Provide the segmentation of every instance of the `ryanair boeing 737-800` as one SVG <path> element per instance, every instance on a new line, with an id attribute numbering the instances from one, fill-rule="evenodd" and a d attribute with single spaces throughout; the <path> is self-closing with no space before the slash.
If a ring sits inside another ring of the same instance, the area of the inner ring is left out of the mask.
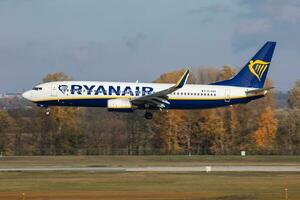
<path id="1" fill-rule="evenodd" d="M 189 70 L 187 70 L 176 84 L 151 83 L 109 82 L 75 81 L 64 81 L 50 82 L 37 85 L 33 89 L 23 93 L 23 97 L 37 104 L 38 106 L 47 108 L 50 106 L 61 106 L 106 107 L 108 111 L 125 112 L 132 112 L 136 109 L 145 109 L 145 119 L 151 119 L 152 115 L 151 110 L 174 109 L 202 109 L 219 107 L 251 102 L 250 101 L 264 97 L 270 88 L 264 88 L 264 85 L 272 57 L 275 48 L 276 42 L 267 42 L 241 70 L 237 75 L 230 79 L 205 85 L 186 84 L 189 74 Z M 49 114 L 48 108 L 46 113 Z"/>

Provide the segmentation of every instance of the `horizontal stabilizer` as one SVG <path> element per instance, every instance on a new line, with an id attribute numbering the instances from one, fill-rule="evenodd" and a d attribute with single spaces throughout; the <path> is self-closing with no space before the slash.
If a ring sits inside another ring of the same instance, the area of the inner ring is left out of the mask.
<path id="1" fill-rule="evenodd" d="M 246 94 L 255 94 L 264 93 L 264 94 L 270 90 L 274 88 L 275 87 L 267 87 L 269 88 L 264 88 L 252 90 L 246 91 Z"/>

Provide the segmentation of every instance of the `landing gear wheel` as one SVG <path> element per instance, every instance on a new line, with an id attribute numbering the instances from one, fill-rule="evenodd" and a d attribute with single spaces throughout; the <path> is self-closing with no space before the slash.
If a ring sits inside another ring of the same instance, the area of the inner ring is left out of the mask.
<path id="1" fill-rule="evenodd" d="M 50 114 L 50 109 L 48 108 L 47 107 L 45 115 L 46 114 L 48 117 Z"/>
<path id="2" fill-rule="evenodd" d="M 146 112 L 145 114 L 145 118 L 149 120 L 150 120 L 154 117 L 153 116 L 151 112 Z"/>

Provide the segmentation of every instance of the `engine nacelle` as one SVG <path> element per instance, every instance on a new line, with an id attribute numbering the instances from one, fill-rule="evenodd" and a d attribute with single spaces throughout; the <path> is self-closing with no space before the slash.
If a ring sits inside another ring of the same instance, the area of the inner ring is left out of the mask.
<path id="1" fill-rule="evenodd" d="M 133 108 L 132 104 L 129 99 L 125 99 L 127 98 L 123 99 L 112 99 L 108 100 L 107 105 L 108 111 L 121 112 L 133 112 Z"/>

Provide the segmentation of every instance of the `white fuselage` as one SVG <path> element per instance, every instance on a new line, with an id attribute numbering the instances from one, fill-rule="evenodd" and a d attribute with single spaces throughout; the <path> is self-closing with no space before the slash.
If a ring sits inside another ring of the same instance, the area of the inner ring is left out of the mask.
<path id="1" fill-rule="evenodd" d="M 79 81 L 62 81 L 58 82 L 51 82 L 38 85 L 23 94 L 24 97 L 41 106 L 76 106 L 99 107 L 107 107 L 107 100 L 121 98 L 132 99 L 143 96 L 172 87 L 175 84 L 149 83 L 111 82 Z M 193 109 L 210 108 L 230 105 L 240 103 L 246 103 L 254 99 L 262 97 L 264 95 L 250 95 L 245 92 L 256 88 L 250 88 L 230 86 L 214 85 L 206 85 L 186 84 L 181 88 L 167 95 L 170 103 L 166 108 L 173 109 Z M 139 107 L 143 109 L 145 107 Z"/>

